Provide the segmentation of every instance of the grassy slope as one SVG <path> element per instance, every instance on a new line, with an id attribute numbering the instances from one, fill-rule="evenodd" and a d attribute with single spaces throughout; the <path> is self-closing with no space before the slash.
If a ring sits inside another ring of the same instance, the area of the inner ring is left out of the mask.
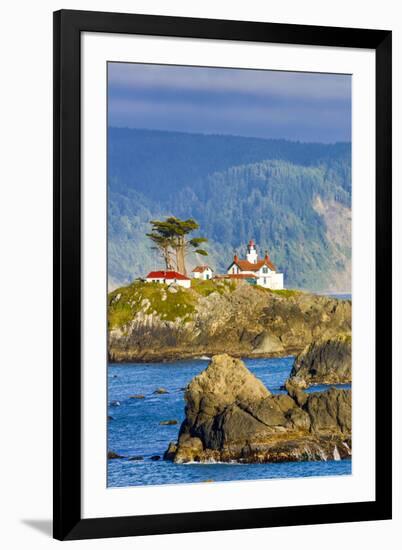
<path id="1" fill-rule="evenodd" d="M 108 295 L 108 325 L 109 329 L 121 328 L 131 322 L 135 315 L 141 311 L 145 314 L 155 314 L 165 321 L 174 321 L 179 320 L 184 323 L 190 321 L 200 298 L 208 296 L 214 292 L 221 294 L 232 292 L 236 287 L 235 281 L 221 280 L 217 281 L 213 280 L 204 281 L 200 280 L 192 280 L 192 285 L 190 289 L 185 289 L 181 287 L 175 287 L 178 292 L 170 292 L 166 284 L 150 283 L 137 280 L 130 285 L 116 289 Z M 271 293 L 287 298 L 299 293 L 294 290 L 270 290 L 255 286 L 249 286 L 251 292 L 259 291 Z"/>

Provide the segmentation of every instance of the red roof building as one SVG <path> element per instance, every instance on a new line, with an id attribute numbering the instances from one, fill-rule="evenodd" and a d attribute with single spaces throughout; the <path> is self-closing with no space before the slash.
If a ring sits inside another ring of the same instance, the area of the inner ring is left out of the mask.
<path id="1" fill-rule="evenodd" d="M 203 273 L 203 272 L 208 270 L 213 271 L 208 265 L 199 265 L 201 266 L 196 266 L 192 271 L 195 273 Z"/>
<path id="2" fill-rule="evenodd" d="M 146 277 L 146 279 L 159 279 L 161 278 L 169 280 L 177 279 L 178 280 L 191 280 L 188 277 L 178 272 L 174 271 L 151 271 Z"/>
<path id="3" fill-rule="evenodd" d="M 159 271 L 151 271 L 146 277 L 146 282 L 151 283 L 158 283 L 170 285 L 173 284 L 186 288 L 191 288 L 191 279 L 188 277 L 178 272 L 174 271 L 165 271 L 161 270 Z"/>
<path id="4" fill-rule="evenodd" d="M 267 251 L 262 259 L 259 259 L 255 243 L 252 238 L 247 245 L 246 259 L 240 259 L 236 253 L 232 262 L 228 268 L 227 273 L 229 278 L 238 279 L 250 280 L 251 283 L 254 277 L 257 285 L 272 289 L 283 289 L 283 274 L 276 271 L 276 267 L 271 260 Z"/>
<path id="5" fill-rule="evenodd" d="M 204 264 L 206 265 L 201 265 L 196 267 L 192 270 L 194 279 L 207 280 L 211 279 L 213 274 L 213 271 L 208 265 Z"/>
<path id="6" fill-rule="evenodd" d="M 260 260 L 255 263 L 252 263 L 246 260 L 234 260 L 233 264 L 234 263 L 243 271 L 259 271 L 261 267 L 265 265 L 271 269 L 272 271 L 276 271 L 276 267 L 270 260 L 269 256 L 267 254 L 264 259 Z"/>

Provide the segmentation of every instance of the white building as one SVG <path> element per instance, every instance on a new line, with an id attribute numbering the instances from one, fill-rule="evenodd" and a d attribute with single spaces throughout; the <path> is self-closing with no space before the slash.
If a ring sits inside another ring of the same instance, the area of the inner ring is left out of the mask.
<path id="1" fill-rule="evenodd" d="M 247 247 L 246 259 L 239 259 L 236 253 L 232 262 L 227 271 L 228 277 L 235 279 L 244 279 L 251 284 L 256 284 L 265 288 L 276 290 L 284 289 L 283 274 L 277 272 L 275 266 L 270 259 L 267 252 L 263 259 L 259 260 L 254 240 L 250 240 Z"/>
<path id="2" fill-rule="evenodd" d="M 213 270 L 207 265 L 202 265 L 196 267 L 192 270 L 193 276 L 196 279 L 208 280 L 212 278 L 213 272 Z"/>
<path id="3" fill-rule="evenodd" d="M 146 282 L 151 283 L 161 283 L 169 285 L 174 284 L 186 288 L 191 288 L 191 279 L 175 271 L 153 271 L 148 274 L 146 278 Z"/>

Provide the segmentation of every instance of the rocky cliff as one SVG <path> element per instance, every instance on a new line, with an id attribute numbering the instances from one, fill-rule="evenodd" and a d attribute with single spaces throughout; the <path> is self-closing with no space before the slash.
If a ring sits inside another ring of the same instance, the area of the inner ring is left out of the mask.
<path id="1" fill-rule="evenodd" d="M 109 360 L 114 361 L 161 361 L 224 353 L 229 353 L 234 356 L 250 356 L 259 357 L 291 354 L 301 352 L 306 345 L 320 338 L 331 338 L 351 330 L 351 302 L 292 290 L 274 291 L 226 280 L 193 281 L 190 290 L 178 287 L 146 283 L 139 281 L 110 293 L 108 297 L 109 345 Z"/>
<path id="2" fill-rule="evenodd" d="M 322 338 L 309 344 L 296 358 L 288 382 L 301 388 L 305 388 L 317 384 L 338 384 L 351 383 L 352 377 L 351 334 L 347 333 L 331 338 Z"/>
<path id="3" fill-rule="evenodd" d="M 198 462 L 219 461 L 237 461 L 245 463 L 339 459 L 351 456 L 351 391 L 333 389 L 308 395 L 300 389 L 286 394 L 273 395 L 244 365 L 242 361 L 223 354 L 214 357 L 208 367 L 191 381 L 186 390 L 186 417 L 180 428 L 178 442 L 171 442 L 164 458 L 179 463 L 194 461 Z"/>

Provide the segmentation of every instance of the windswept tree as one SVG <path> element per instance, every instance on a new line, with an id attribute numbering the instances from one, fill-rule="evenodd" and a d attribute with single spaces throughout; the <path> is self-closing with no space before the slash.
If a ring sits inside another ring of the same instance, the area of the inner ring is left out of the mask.
<path id="1" fill-rule="evenodd" d="M 150 238 L 154 245 L 152 249 L 160 252 L 162 256 L 165 263 L 165 267 L 167 271 L 174 269 L 174 262 L 171 239 L 167 236 L 161 234 L 153 228 L 151 233 L 145 235 Z M 153 224 L 153 222 L 150 223 Z"/>
<path id="2" fill-rule="evenodd" d="M 209 254 L 200 246 L 208 240 L 203 237 L 197 237 L 189 238 L 189 234 L 198 229 L 200 225 L 193 219 L 182 220 L 172 216 L 162 220 L 151 220 L 152 232 L 146 235 L 154 242 L 156 248 L 161 252 L 168 270 L 173 268 L 172 256 L 172 252 L 174 253 L 175 263 L 175 269 L 180 273 L 186 275 L 186 257 L 190 251 L 205 256 Z"/>

